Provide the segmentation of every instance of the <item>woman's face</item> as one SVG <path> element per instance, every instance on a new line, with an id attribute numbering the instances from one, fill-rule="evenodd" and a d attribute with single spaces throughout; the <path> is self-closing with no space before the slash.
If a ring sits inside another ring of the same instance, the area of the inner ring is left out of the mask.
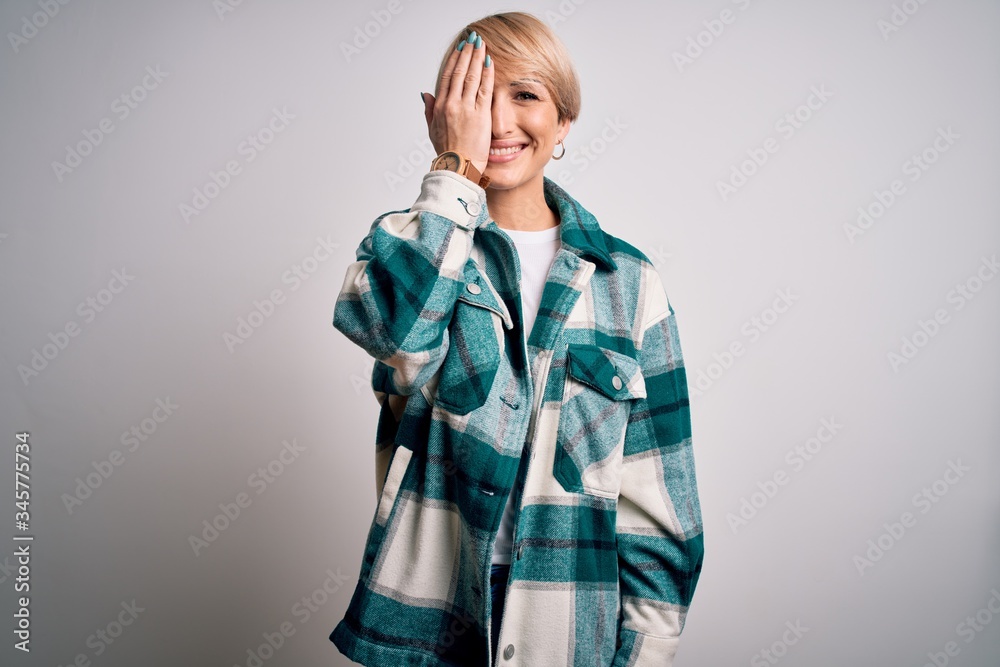
<path id="1" fill-rule="evenodd" d="M 545 165 L 551 158 L 559 141 L 564 138 L 569 128 L 569 120 L 558 123 L 558 113 L 552 97 L 538 77 L 526 72 L 497 72 L 495 76 L 492 106 L 492 137 L 489 161 L 485 173 L 491 177 L 490 188 L 499 189 L 513 188 L 542 175 Z M 522 150 L 504 155 L 510 149 L 496 150 L 511 145 Z"/>

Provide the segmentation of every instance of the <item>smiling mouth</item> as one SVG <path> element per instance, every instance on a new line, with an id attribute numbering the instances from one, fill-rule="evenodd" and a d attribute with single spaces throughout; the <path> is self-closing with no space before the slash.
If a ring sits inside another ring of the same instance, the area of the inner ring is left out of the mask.
<path id="1" fill-rule="evenodd" d="M 489 155 L 494 156 L 498 156 L 511 155 L 519 152 L 523 150 L 527 145 L 521 145 L 519 146 L 503 148 L 491 148 L 489 151 Z"/>

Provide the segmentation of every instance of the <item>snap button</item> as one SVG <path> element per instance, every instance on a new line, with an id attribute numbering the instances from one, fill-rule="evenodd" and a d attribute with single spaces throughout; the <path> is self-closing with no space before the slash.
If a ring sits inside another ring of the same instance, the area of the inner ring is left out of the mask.
<path id="1" fill-rule="evenodd" d="M 505 659 L 509 659 L 513 656 L 514 652 L 514 648 L 513 644 L 508 644 L 504 650 L 503 655 Z"/>
<path id="2" fill-rule="evenodd" d="M 478 284 L 473 283 L 469 283 L 466 288 L 468 292 L 477 295 L 481 293 L 481 289 Z"/>
<path id="3" fill-rule="evenodd" d="M 481 209 L 480 204 L 476 201 L 466 202 L 463 198 L 458 198 L 458 200 L 463 206 L 469 215 L 476 217 L 480 213 Z"/>
<path id="4" fill-rule="evenodd" d="M 615 390 L 620 390 L 622 387 L 622 380 L 618 375 L 614 375 L 612 379 L 612 384 Z"/>

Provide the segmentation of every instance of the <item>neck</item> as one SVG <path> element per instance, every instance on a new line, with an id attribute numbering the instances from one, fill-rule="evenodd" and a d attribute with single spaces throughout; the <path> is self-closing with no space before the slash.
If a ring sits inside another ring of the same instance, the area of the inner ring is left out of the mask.
<path id="1" fill-rule="evenodd" d="M 521 231 L 539 231 L 557 226 L 560 222 L 557 213 L 550 209 L 545 201 L 543 176 L 540 172 L 537 177 L 513 188 L 496 190 L 487 187 L 487 205 L 491 216 L 502 229 Z"/>

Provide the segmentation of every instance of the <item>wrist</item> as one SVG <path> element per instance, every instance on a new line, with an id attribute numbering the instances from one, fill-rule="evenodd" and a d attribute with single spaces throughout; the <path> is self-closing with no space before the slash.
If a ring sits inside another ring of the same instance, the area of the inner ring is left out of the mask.
<path id="1" fill-rule="evenodd" d="M 463 154 L 453 150 L 445 150 L 434 158 L 429 169 L 434 170 L 442 169 L 452 171 L 461 175 L 471 182 L 485 189 L 488 185 L 490 181 L 489 177 L 482 174 L 480 170 Z"/>

